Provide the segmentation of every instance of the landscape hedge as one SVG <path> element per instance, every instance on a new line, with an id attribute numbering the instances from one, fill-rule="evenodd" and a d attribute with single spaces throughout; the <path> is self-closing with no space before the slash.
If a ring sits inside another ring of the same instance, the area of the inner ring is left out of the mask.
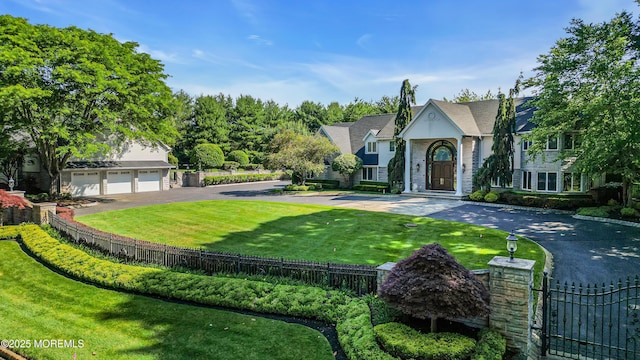
<path id="1" fill-rule="evenodd" d="M 406 325 L 399 323 L 392 322 L 375 326 L 374 330 L 376 338 L 389 353 L 405 359 L 438 360 L 459 360 L 468 359 L 473 353 L 477 342 L 473 339 L 457 333 L 430 333 L 424 334 Z"/>
<path id="2" fill-rule="evenodd" d="M 570 194 L 566 195 L 560 194 L 543 194 L 524 192 L 507 191 L 500 193 L 501 201 L 508 203 L 506 204 L 546 208 L 569 210 L 574 210 L 583 207 L 593 206 L 594 202 L 593 198 L 588 195 L 576 195 Z"/>
<path id="3" fill-rule="evenodd" d="M 506 352 L 506 340 L 502 335 L 495 331 L 487 329 L 482 329 L 478 335 L 479 339 L 476 345 L 475 351 L 470 360 L 502 360 Z"/>
<path id="4" fill-rule="evenodd" d="M 340 180 L 319 179 L 307 179 L 305 183 L 310 185 L 311 184 L 322 184 L 322 187 L 326 189 L 335 189 L 339 188 L 340 184 Z"/>
<path id="5" fill-rule="evenodd" d="M 381 192 L 388 190 L 388 186 L 378 185 L 361 184 L 357 184 L 352 187 L 356 190 L 362 191 Z"/>
<path id="6" fill-rule="evenodd" d="M 38 258 L 57 269 L 79 279 L 99 284 L 109 288 L 122 289 L 150 295 L 205 304 L 253 311 L 311 318 L 335 324 L 341 346 L 349 359 L 376 360 L 391 360 L 396 358 L 382 351 L 376 342 L 369 307 L 364 300 L 351 297 L 342 292 L 333 290 L 329 291 L 308 286 L 282 285 L 236 278 L 224 278 L 211 276 L 187 274 L 164 269 L 138 266 L 116 263 L 96 258 L 78 249 L 54 239 L 37 225 L 21 225 L 17 227 L 0 227 L 0 237 L 19 236 L 27 248 Z"/>
<path id="7" fill-rule="evenodd" d="M 271 180 L 278 180 L 284 178 L 285 174 L 281 172 L 275 172 L 277 173 L 259 174 L 239 174 L 227 175 L 207 176 L 204 178 L 204 182 L 205 186 L 213 185 L 226 184 L 249 182 L 253 182 Z"/>

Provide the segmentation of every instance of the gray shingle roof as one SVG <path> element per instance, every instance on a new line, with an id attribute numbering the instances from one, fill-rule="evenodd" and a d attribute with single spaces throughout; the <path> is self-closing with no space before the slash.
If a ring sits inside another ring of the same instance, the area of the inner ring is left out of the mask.
<path id="1" fill-rule="evenodd" d="M 323 125 L 319 130 L 324 133 L 340 150 L 344 154 L 348 153 L 352 153 L 351 148 L 351 143 L 349 133 L 349 127 L 344 125 L 347 123 L 343 123 L 339 125 Z M 352 122 L 347 124 L 353 124 Z"/>
<path id="2" fill-rule="evenodd" d="M 475 118 L 467 104 L 452 103 L 433 99 L 431 101 L 437 106 L 467 135 L 480 135 L 481 133 Z"/>
<path id="3" fill-rule="evenodd" d="M 68 162 L 64 170 L 96 169 L 155 169 L 174 168 L 174 166 L 164 161 L 151 160 L 149 161 L 78 161 Z"/>

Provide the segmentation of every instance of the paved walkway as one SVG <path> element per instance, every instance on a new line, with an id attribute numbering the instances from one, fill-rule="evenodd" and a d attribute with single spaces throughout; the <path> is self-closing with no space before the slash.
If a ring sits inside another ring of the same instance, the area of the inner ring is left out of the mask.
<path id="1" fill-rule="evenodd" d="M 76 210 L 76 215 L 140 206 L 175 202 L 220 199 L 261 200 L 330 205 L 373 211 L 380 211 L 418 216 L 424 216 L 468 223 L 515 232 L 539 243 L 553 254 L 555 262 L 553 276 L 554 280 L 587 284 L 609 282 L 630 276 L 640 275 L 640 228 L 571 218 L 568 214 L 559 214 L 543 210 L 527 210 L 485 206 L 457 200 L 393 196 L 321 194 L 311 195 L 272 195 L 270 189 L 283 187 L 286 182 L 261 183 L 195 188 L 174 189 L 170 191 L 98 197 L 100 203 L 95 206 Z"/>

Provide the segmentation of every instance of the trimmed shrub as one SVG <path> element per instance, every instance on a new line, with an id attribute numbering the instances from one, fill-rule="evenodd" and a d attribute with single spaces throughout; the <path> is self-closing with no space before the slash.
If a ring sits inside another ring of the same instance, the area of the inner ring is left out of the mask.
<path id="1" fill-rule="evenodd" d="M 637 213 L 635 209 L 630 207 L 624 207 L 626 208 L 622 208 L 620 211 L 621 216 L 627 218 L 633 218 L 637 216 Z"/>
<path id="2" fill-rule="evenodd" d="M 423 334 L 408 326 L 400 323 L 388 323 L 378 325 L 374 327 L 375 336 L 385 350 L 392 355 L 403 358 L 433 360 L 449 360 L 466 359 L 474 352 L 476 344 L 475 340 L 459 334 L 453 333 L 433 333 Z"/>
<path id="3" fill-rule="evenodd" d="M 618 206 L 619 204 L 620 203 L 616 200 L 614 199 L 610 199 L 607 201 L 607 205 L 610 206 Z"/>
<path id="4" fill-rule="evenodd" d="M 609 212 L 607 207 L 585 207 L 587 208 L 582 208 L 578 209 L 577 214 L 580 215 L 584 216 L 601 217 L 605 217 L 603 218 L 609 217 Z"/>
<path id="5" fill-rule="evenodd" d="M 359 183 L 361 184 L 354 185 L 352 189 L 362 191 L 376 192 L 380 192 L 380 193 L 384 192 L 388 190 L 388 184 L 387 186 L 383 185 L 373 185 L 365 184 Z"/>
<path id="6" fill-rule="evenodd" d="M 225 161 L 222 166 L 223 170 L 237 170 L 240 166 L 241 165 L 237 162 L 233 161 Z"/>
<path id="7" fill-rule="evenodd" d="M 287 191 L 307 191 L 315 189 L 313 186 L 301 185 L 289 184 L 285 186 L 284 190 Z"/>
<path id="8" fill-rule="evenodd" d="M 478 190 L 469 195 L 470 200 L 475 201 L 483 201 L 485 196 L 487 193 L 486 191 L 482 190 Z"/>
<path id="9" fill-rule="evenodd" d="M 581 194 L 541 194 L 517 191 L 507 191 L 500 193 L 500 199 L 508 204 L 526 206 L 557 209 L 570 210 L 574 210 L 583 207 L 588 207 L 593 205 L 594 201 L 592 196 Z"/>
<path id="10" fill-rule="evenodd" d="M 281 172 L 276 173 L 260 174 L 238 174 L 228 175 L 206 176 L 204 179 L 204 185 L 206 186 L 224 184 L 240 183 L 249 182 L 265 181 L 270 180 L 279 180 L 285 178 L 285 174 Z"/>
<path id="11" fill-rule="evenodd" d="M 249 164 L 249 158 L 247 154 L 244 151 L 240 150 L 233 150 L 235 151 L 231 151 L 227 156 L 228 161 L 238 162 L 239 166 L 243 167 Z"/>
<path id="12" fill-rule="evenodd" d="M 307 286 L 283 285 L 243 279 L 181 273 L 171 270 L 122 264 L 99 259 L 53 238 L 37 225 L 21 225 L 8 229 L 0 227 L 0 235 L 9 234 L 16 229 L 24 244 L 34 255 L 53 267 L 71 276 L 110 288 L 127 290 L 149 295 L 216 306 L 222 306 L 253 311 L 311 318 L 335 324 L 338 335 L 338 339 L 349 359 L 356 360 L 393 360 L 394 358 L 382 351 L 376 342 L 373 327 L 370 320 L 370 311 L 365 301 L 357 298 L 352 298 L 340 291 Z"/>
<path id="13" fill-rule="evenodd" d="M 339 180 L 319 179 L 307 179 L 306 184 L 321 184 L 323 189 L 338 189 L 340 185 L 340 181 Z"/>
<path id="14" fill-rule="evenodd" d="M 484 196 L 484 200 L 487 202 L 492 203 L 496 202 L 500 198 L 500 194 L 494 191 L 491 191 Z"/>
<path id="15" fill-rule="evenodd" d="M 191 163 L 196 166 L 201 165 L 202 168 L 217 168 L 223 165 L 224 161 L 224 155 L 221 149 L 218 145 L 212 144 L 200 144 L 196 145 L 192 151 L 190 158 Z"/>
<path id="16" fill-rule="evenodd" d="M 495 331 L 487 329 L 482 329 L 478 335 L 479 339 L 476 345 L 475 351 L 470 360 L 502 360 L 506 352 L 506 340 L 502 335 Z"/>
<path id="17" fill-rule="evenodd" d="M 247 164 L 242 166 L 242 168 L 246 170 L 260 170 L 264 168 L 262 164 Z"/>

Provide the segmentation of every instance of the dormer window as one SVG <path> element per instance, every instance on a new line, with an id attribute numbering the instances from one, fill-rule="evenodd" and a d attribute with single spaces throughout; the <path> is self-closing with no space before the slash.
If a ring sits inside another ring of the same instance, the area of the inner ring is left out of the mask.
<path id="1" fill-rule="evenodd" d="M 366 151 L 366 153 L 370 154 L 374 154 L 377 153 L 377 142 L 373 141 L 369 141 L 371 142 L 367 142 Z"/>

